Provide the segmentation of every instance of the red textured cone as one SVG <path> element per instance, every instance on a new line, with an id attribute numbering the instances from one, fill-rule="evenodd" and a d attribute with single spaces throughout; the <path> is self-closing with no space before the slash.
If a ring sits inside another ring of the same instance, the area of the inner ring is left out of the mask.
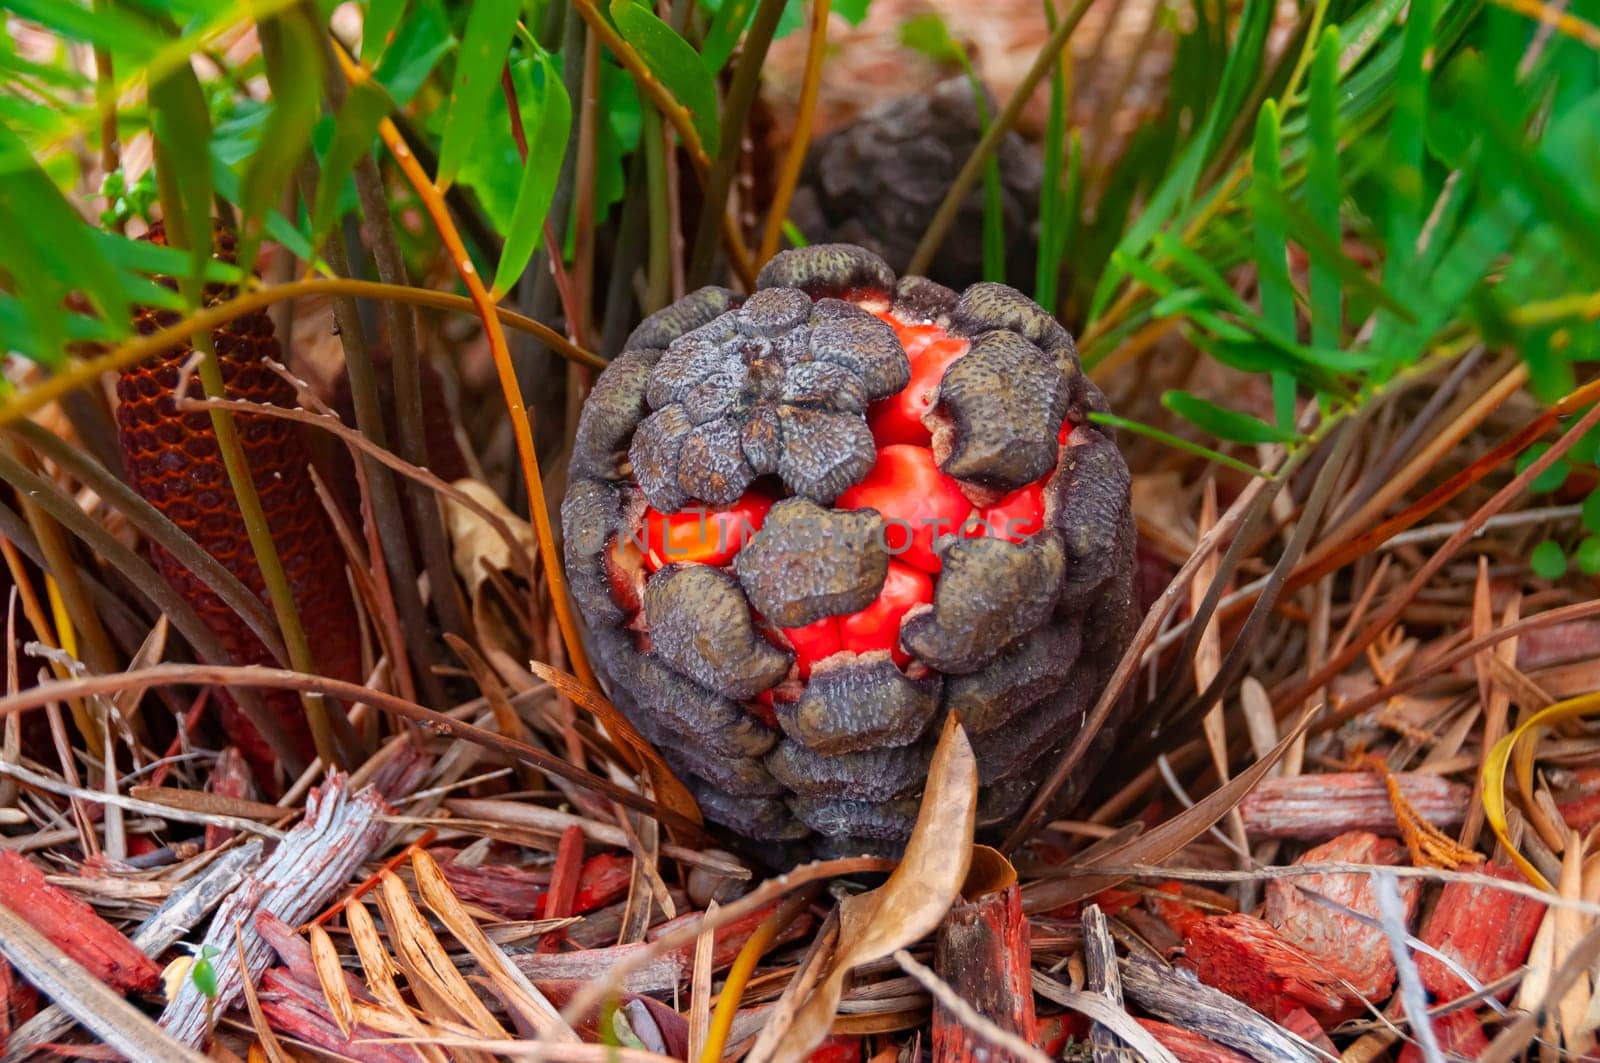
<path id="1" fill-rule="evenodd" d="M 122 371 L 117 381 L 119 438 L 129 484 L 270 606 L 270 600 L 206 410 L 178 414 L 173 398 L 180 370 L 194 350 L 186 343 Z M 326 676 L 359 682 L 361 658 L 356 613 L 345 571 L 344 554 L 311 483 L 308 452 L 293 421 L 235 413 L 239 437 L 316 664 Z M 282 358 L 270 319 L 262 310 L 235 319 L 212 332 L 228 399 L 290 407 L 296 406 L 294 389 L 265 362 Z M 276 665 L 264 644 L 235 612 L 169 552 L 152 545 L 155 566 L 218 637 L 236 664 Z M 277 758 L 231 696 L 222 700 L 224 726 L 261 778 L 268 781 Z M 307 758 L 314 754 L 310 731 L 298 694 L 285 690 L 263 690 L 264 702 Z M 173 311 L 140 309 L 136 323 L 139 333 L 149 335 L 176 322 Z M 217 233 L 217 257 L 230 261 L 234 250 L 231 233 Z M 220 301 L 228 294 L 217 285 L 207 291 L 207 303 Z M 187 395 L 204 397 L 198 376 L 190 378 Z M 164 233 L 156 227 L 148 238 L 164 243 Z"/>

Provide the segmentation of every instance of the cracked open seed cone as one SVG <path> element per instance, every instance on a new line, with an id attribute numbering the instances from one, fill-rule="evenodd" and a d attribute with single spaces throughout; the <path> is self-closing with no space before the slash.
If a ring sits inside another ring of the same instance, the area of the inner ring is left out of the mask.
<path id="1" fill-rule="evenodd" d="M 822 245 L 780 254 L 762 271 L 752 296 L 707 287 L 645 320 L 596 383 L 579 424 L 563 513 L 567 573 L 611 696 L 692 787 L 707 818 L 776 867 L 810 855 L 897 853 L 911 830 L 934 737 L 948 713 L 959 714 L 981 765 L 980 830 L 1003 832 L 1074 738 L 1133 633 L 1134 536 L 1127 467 L 1109 430 L 1088 420 L 1105 399 L 1082 371 L 1071 336 L 1046 311 L 1010 287 L 980 282 L 959 294 L 921 277 L 896 278 L 881 258 L 852 245 Z M 1115 713 L 1058 801 L 1070 802 L 1103 760 L 1118 721 Z"/>

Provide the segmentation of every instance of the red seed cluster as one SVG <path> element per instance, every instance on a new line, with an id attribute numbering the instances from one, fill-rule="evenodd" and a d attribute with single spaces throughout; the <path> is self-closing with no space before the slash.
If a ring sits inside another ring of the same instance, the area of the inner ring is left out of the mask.
<path id="1" fill-rule="evenodd" d="M 876 459 L 864 478 L 838 495 L 832 507 L 843 510 L 871 509 L 885 518 L 884 539 L 891 557 L 882 590 L 872 604 L 847 615 L 829 616 L 800 627 L 768 629 L 775 642 L 794 651 L 799 679 L 809 679 L 813 664 L 840 652 L 888 651 L 902 669 L 912 660 L 899 643 L 900 622 L 913 607 L 932 603 L 941 562 L 933 547 L 940 535 L 992 536 L 1020 543 L 1043 528 L 1044 486 L 1050 473 L 986 505 L 974 505 L 957 481 L 939 469 L 926 419 L 934 407 L 944 372 L 971 348 L 967 340 L 949 335 L 940 324 L 901 321 L 891 310 L 874 313 L 893 328 L 911 364 L 911 379 L 900 391 L 869 406 L 867 419 L 876 447 Z M 727 566 L 761 526 L 775 499 L 754 487 L 732 504 L 664 513 L 647 506 L 642 517 L 642 536 L 622 548 L 643 553 L 628 565 L 649 574 L 672 562 Z M 769 689 L 758 699 L 769 711 L 778 692 Z M 1058 441 L 1064 445 L 1072 426 L 1063 424 Z"/>
<path id="2" fill-rule="evenodd" d="M 173 399 L 180 371 L 194 350 L 186 343 L 122 371 L 117 382 L 119 440 L 130 485 L 267 603 L 271 603 L 206 410 L 179 414 Z M 315 660 L 327 676 L 359 681 L 361 656 L 355 609 L 345 572 L 344 555 L 308 473 L 308 453 L 293 421 L 235 413 L 238 434 Z M 227 398 L 286 407 L 296 406 L 294 389 L 265 362 L 281 358 L 270 317 L 257 310 L 215 329 L 211 337 L 219 359 Z M 153 559 L 161 573 L 192 606 L 238 664 L 276 664 L 264 645 L 235 612 L 169 552 L 152 545 Z M 260 776 L 269 777 L 276 758 L 231 697 L 223 698 L 225 729 Z M 264 690 L 263 701 L 304 753 L 313 753 L 310 732 L 297 693 Z M 173 312 L 141 309 L 135 322 L 141 334 L 152 334 L 178 320 Z M 198 376 L 190 376 L 187 395 L 204 397 Z M 221 233 L 219 257 L 231 257 L 231 240 Z M 208 291 L 208 301 L 218 301 L 223 291 Z"/>

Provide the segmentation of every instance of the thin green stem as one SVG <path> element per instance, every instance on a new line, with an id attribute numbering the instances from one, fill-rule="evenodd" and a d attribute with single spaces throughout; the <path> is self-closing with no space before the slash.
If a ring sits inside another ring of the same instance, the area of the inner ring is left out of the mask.
<path id="1" fill-rule="evenodd" d="M 1072 9 L 1062 18 L 994 121 L 975 147 L 942 201 L 908 265 L 906 272 L 913 275 L 925 273 L 942 244 L 962 205 L 982 175 L 988 160 L 996 151 L 1002 139 L 1015 124 L 1035 89 L 1056 63 L 1065 45 L 1092 4 L 1094 0 L 1077 0 Z"/>

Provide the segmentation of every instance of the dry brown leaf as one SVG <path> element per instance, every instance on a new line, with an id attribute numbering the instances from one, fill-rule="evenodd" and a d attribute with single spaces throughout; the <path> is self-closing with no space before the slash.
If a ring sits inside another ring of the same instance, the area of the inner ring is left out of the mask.
<path id="1" fill-rule="evenodd" d="M 1085 866 L 1086 871 L 1098 864 L 1110 866 L 1157 865 L 1215 824 L 1260 782 L 1303 732 L 1314 714 L 1308 713 L 1303 716 L 1266 755 L 1230 781 L 1165 822 L 1121 845 L 1101 851 L 1093 863 Z M 1040 881 L 1024 889 L 1024 910 L 1030 912 L 1047 910 L 1080 900 L 1127 879 L 1126 873 L 1099 875 L 1087 874 L 1069 879 Z"/>
<path id="2" fill-rule="evenodd" d="M 354 1002 L 347 985 L 337 950 L 327 932 L 319 925 L 313 924 L 308 933 L 309 947 L 317 976 L 332 1015 L 344 1037 L 348 1039 L 354 1022 Z"/>
<path id="3" fill-rule="evenodd" d="M 460 973 L 415 904 L 403 882 L 391 872 L 383 872 L 376 896 L 384 917 L 396 958 L 407 973 L 412 988 L 426 1012 L 436 1019 L 454 1017 L 472 1031 L 491 1038 L 508 1036 Z"/>
<path id="4" fill-rule="evenodd" d="M 398 1035 L 415 1037 L 426 1035 L 427 1029 L 415 1016 L 394 981 L 394 965 L 370 913 L 360 900 L 351 900 L 345 904 L 343 911 L 347 927 L 366 976 L 367 988 L 380 1003 L 377 1007 L 359 1004 L 356 1009 L 357 1020 L 364 1025 Z M 440 1048 L 424 1045 L 421 1049 L 431 1059 L 443 1063 L 445 1056 Z"/>
<path id="5" fill-rule="evenodd" d="M 534 533 L 531 525 L 514 514 L 492 488 L 478 480 L 465 478 L 452 483 L 453 487 L 470 498 L 496 517 L 503 527 L 498 529 L 482 515 L 457 502 L 447 501 L 445 505 L 446 523 L 452 546 L 452 558 L 457 574 L 476 598 L 488 577 L 484 566 L 503 571 L 530 572 L 537 550 Z M 513 541 L 520 552 L 520 558 L 513 551 Z"/>
<path id="6" fill-rule="evenodd" d="M 709 1031 L 714 932 L 712 928 L 718 905 L 714 898 L 707 905 L 704 927 L 696 941 L 691 981 L 691 1001 L 688 1019 L 688 1046 L 687 1059 L 700 1060 Z"/>
<path id="7" fill-rule="evenodd" d="M 833 1022 L 846 977 L 856 966 L 894 954 L 934 930 L 959 894 L 971 863 L 978 780 L 975 757 L 963 729 L 953 715 L 947 719 L 932 760 L 917 821 L 901 861 L 882 887 L 846 898 L 839 906 L 839 944 L 828 970 L 809 999 L 799 1009 L 785 1031 L 779 1023 L 766 1027 L 747 1057 L 749 1063 L 800 1063 L 826 1037 Z"/>
<path id="8" fill-rule="evenodd" d="M 252 979 L 247 977 L 242 982 L 243 995 L 258 1043 L 251 1046 L 250 1055 L 254 1059 L 258 1047 L 269 1063 L 293 1063 L 272 1030 L 262 1010 Z M 238 923 L 234 923 L 234 935 L 240 969 L 248 971 L 249 965 Z"/>
<path id="9" fill-rule="evenodd" d="M 561 1018 L 558 1010 L 484 933 L 467 911 L 448 883 L 435 859 L 426 850 L 416 849 L 411 856 L 419 895 L 444 925 L 472 954 L 508 1005 L 515 1006 L 544 1039 L 560 1043 L 578 1044 L 581 1039 Z"/>

